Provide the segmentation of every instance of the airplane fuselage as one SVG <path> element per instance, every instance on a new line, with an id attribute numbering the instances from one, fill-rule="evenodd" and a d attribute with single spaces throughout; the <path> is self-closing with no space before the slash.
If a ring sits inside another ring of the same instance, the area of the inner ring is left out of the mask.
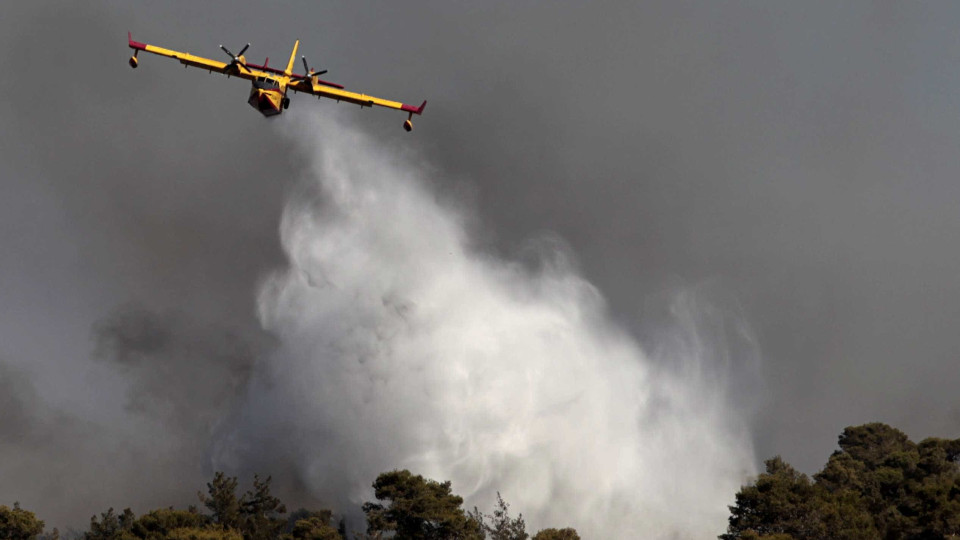
<path id="1" fill-rule="evenodd" d="M 249 93 L 248 103 L 266 117 L 282 114 L 281 113 L 288 102 L 286 95 L 286 85 L 275 79 L 268 77 L 258 77 L 253 80 L 250 95 Z"/>

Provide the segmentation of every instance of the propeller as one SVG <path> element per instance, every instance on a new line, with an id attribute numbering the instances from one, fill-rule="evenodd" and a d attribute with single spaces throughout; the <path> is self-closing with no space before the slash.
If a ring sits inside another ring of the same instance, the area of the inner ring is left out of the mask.
<path id="1" fill-rule="evenodd" d="M 315 72 L 309 68 L 306 58 L 302 55 L 302 60 L 306 74 L 299 77 L 301 79 L 309 79 L 309 78 L 325 74 L 328 70 L 325 69 L 317 72 Z"/>
<path id="2" fill-rule="evenodd" d="M 232 58 L 232 64 L 237 65 L 237 64 L 242 65 L 246 67 L 245 61 L 241 60 L 241 58 L 245 51 L 250 47 L 250 43 L 248 43 L 240 50 L 239 54 L 234 54 L 229 50 L 221 44 L 220 47 L 226 54 Z"/>

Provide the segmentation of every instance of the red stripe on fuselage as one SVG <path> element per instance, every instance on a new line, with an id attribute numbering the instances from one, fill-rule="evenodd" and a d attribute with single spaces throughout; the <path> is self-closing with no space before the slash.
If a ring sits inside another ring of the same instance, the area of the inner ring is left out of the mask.
<path id="1" fill-rule="evenodd" d="M 282 70 L 267 66 L 266 63 L 263 65 L 257 65 L 248 62 L 246 65 L 251 68 L 257 69 L 282 75 L 287 74 Z M 340 89 L 344 89 L 344 86 L 334 83 L 322 80 L 318 78 L 317 81 L 320 84 Z M 301 78 L 305 76 L 293 72 L 290 77 L 295 78 Z"/>

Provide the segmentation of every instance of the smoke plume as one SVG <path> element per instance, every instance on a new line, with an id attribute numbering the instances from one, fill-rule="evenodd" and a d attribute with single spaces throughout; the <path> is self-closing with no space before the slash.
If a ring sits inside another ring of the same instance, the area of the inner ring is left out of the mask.
<path id="1" fill-rule="evenodd" d="M 560 242 L 533 240 L 534 264 L 485 253 L 471 240 L 469 214 L 437 194 L 427 166 L 371 141 L 340 121 L 298 121 L 282 125 L 294 134 L 311 165 L 285 206 L 281 227 L 282 244 L 290 264 L 264 281 L 259 292 L 259 317 L 265 329 L 279 338 L 276 350 L 250 380 L 246 398 L 214 452 L 214 465 L 230 470 L 257 469 L 268 463 L 290 462 L 311 495 L 343 510 L 373 498 L 370 484 L 379 472 L 402 467 L 438 480 L 451 480 L 468 507 L 489 508 L 498 489 L 515 510 L 523 513 L 530 527 L 575 526 L 585 538 L 705 538 L 723 531 L 727 505 L 754 463 L 750 441 L 724 378 L 730 367 L 709 362 L 702 354 L 695 321 L 657 348 L 657 363 L 609 317 L 603 296 L 577 272 L 573 258 Z"/>

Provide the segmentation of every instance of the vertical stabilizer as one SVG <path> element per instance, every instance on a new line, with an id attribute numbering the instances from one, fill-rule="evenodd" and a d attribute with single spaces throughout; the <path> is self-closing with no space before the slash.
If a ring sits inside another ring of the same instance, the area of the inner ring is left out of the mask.
<path id="1" fill-rule="evenodd" d="M 297 52 L 299 44 L 299 40 L 296 40 L 290 57 L 288 63 L 284 72 L 288 76 L 292 74 L 293 65 Z"/>

